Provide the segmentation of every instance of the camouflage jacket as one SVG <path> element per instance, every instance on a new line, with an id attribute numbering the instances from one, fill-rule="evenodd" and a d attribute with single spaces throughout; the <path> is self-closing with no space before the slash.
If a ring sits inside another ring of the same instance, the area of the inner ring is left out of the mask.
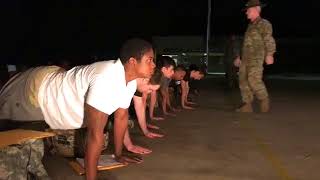
<path id="1" fill-rule="evenodd" d="M 275 41 L 272 35 L 272 26 L 270 22 L 264 19 L 260 18 L 259 18 L 249 24 L 245 33 L 242 49 L 242 61 L 249 65 L 260 65 L 262 66 L 265 59 L 266 55 L 270 54 L 271 56 L 276 50 L 276 46 Z"/>

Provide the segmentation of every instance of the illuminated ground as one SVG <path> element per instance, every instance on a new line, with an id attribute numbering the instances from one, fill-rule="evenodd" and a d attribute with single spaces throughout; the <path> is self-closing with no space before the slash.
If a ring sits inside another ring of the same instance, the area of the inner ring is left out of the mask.
<path id="1" fill-rule="evenodd" d="M 200 107 L 193 111 L 185 111 L 178 113 L 177 117 L 167 119 L 156 124 L 161 126 L 161 131 L 166 134 L 166 138 L 153 140 L 144 138 L 138 130 L 133 131 L 133 138 L 136 144 L 143 145 L 152 149 L 153 153 L 144 157 L 144 163 L 99 173 L 100 179 L 121 180 L 202 180 L 289 180 L 320 180 L 318 169 L 320 162 L 320 146 L 319 142 L 320 132 L 320 81 L 271 80 L 267 82 L 272 98 L 272 111 L 267 114 L 242 114 L 234 113 L 233 110 L 237 105 L 239 98 L 239 94 L 237 90 L 230 92 L 223 89 L 220 78 L 208 78 L 202 85 L 202 93 L 198 100 Z M 76 175 L 68 165 L 66 159 L 53 157 L 45 157 L 45 163 L 52 178 L 58 180 L 65 179 L 70 180 L 83 178 Z"/>

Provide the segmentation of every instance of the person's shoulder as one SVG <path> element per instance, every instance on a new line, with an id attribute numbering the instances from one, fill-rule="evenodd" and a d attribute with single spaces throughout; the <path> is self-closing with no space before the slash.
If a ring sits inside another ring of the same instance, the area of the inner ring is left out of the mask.
<path id="1" fill-rule="evenodd" d="M 103 60 L 95 62 L 89 65 L 94 66 L 110 66 L 117 65 L 121 64 L 122 65 L 121 61 L 119 60 Z"/>
<path id="2" fill-rule="evenodd" d="M 123 68 L 122 64 L 120 60 L 103 60 L 101 61 L 95 62 L 89 65 L 88 65 L 91 70 L 98 73 L 108 72 L 115 71 L 123 69 Z"/>
<path id="3" fill-rule="evenodd" d="M 258 28 L 260 32 L 267 32 L 272 31 L 272 25 L 268 20 L 261 18 L 257 24 L 257 28 Z"/>
<path id="4" fill-rule="evenodd" d="M 187 72 L 186 73 L 183 79 L 185 81 L 189 81 L 190 79 L 191 70 L 189 69 L 185 71 Z"/>
<path id="5" fill-rule="evenodd" d="M 271 22 L 269 20 L 262 18 L 261 19 L 259 22 L 259 24 L 263 26 L 267 26 L 271 25 Z"/>
<path id="6" fill-rule="evenodd" d="M 77 66 L 72 69 L 68 71 L 68 74 L 72 74 L 75 76 L 85 78 L 91 81 L 99 79 L 103 79 L 109 81 L 114 81 L 120 79 L 118 78 L 123 79 L 125 73 L 122 65 L 120 61 L 120 65 L 117 60 L 102 60 L 104 61 L 99 61 L 89 64 L 85 65 Z"/>

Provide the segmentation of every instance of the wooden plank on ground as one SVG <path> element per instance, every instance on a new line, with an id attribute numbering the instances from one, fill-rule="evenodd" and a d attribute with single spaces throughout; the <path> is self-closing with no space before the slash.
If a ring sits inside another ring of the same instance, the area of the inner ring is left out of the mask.
<path id="1" fill-rule="evenodd" d="M 116 168 L 118 168 L 126 166 L 126 165 L 123 164 L 118 162 L 115 160 L 113 155 L 101 155 L 99 160 L 98 165 L 97 167 L 98 171 L 110 170 Z M 84 163 L 83 159 L 76 158 L 78 159 L 73 159 L 69 161 L 69 164 L 75 172 L 79 175 L 83 175 L 85 174 Z"/>

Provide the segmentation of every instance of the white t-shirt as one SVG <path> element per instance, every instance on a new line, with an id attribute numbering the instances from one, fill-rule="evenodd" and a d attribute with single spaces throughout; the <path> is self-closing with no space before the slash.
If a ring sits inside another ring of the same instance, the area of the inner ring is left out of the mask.
<path id="1" fill-rule="evenodd" d="M 38 96 L 39 104 L 43 113 L 46 123 L 53 129 L 74 129 L 79 128 L 83 125 L 84 111 L 84 103 L 86 103 L 102 112 L 103 112 L 109 115 L 119 108 L 127 109 L 136 90 L 137 85 L 135 80 L 131 81 L 126 84 L 124 67 L 119 59 L 118 60 L 114 60 L 98 62 L 85 66 L 78 66 L 68 71 L 51 73 L 44 80 L 40 87 Z"/>

